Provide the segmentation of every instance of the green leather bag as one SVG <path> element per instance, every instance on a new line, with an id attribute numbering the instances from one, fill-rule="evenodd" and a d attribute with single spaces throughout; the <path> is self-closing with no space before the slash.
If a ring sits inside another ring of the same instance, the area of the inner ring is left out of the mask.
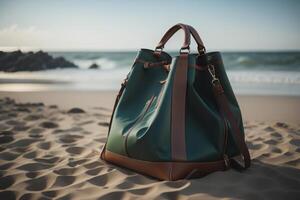
<path id="1" fill-rule="evenodd" d="M 176 180 L 184 178 L 199 177 L 218 170 L 227 170 L 230 166 L 241 169 L 250 167 L 250 155 L 244 139 L 244 132 L 241 112 L 222 63 L 221 53 L 217 52 L 206 53 L 205 47 L 197 32 L 193 27 L 183 24 L 177 24 L 168 30 L 154 50 L 141 49 L 138 53 L 130 72 L 124 81 L 117 97 L 111 119 L 107 141 L 101 153 L 101 158 L 107 161 L 162 180 Z M 164 46 L 171 36 L 181 28 L 184 32 L 184 43 L 178 56 L 173 58 L 167 53 L 163 51 Z M 190 55 L 189 50 L 191 34 L 198 44 L 198 53 Z"/>

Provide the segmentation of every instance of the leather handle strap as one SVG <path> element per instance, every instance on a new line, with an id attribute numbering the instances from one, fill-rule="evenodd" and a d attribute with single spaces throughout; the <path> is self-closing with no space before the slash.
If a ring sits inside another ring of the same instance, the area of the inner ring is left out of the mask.
<path id="1" fill-rule="evenodd" d="M 192 34 L 192 35 L 195 40 L 197 44 L 197 48 L 200 55 L 201 54 L 205 53 L 206 49 L 200 36 L 194 27 L 192 27 L 192 26 L 179 23 L 170 28 L 164 35 L 159 43 L 156 47 L 155 50 L 161 49 L 161 51 L 164 47 L 166 43 L 177 31 L 181 29 L 184 31 L 185 35 L 185 39 L 181 49 L 188 49 L 189 51 L 190 41 L 190 34 Z"/>
<path id="2" fill-rule="evenodd" d="M 163 36 L 159 43 L 156 47 L 155 50 L 159 50 L 158 49 L 162 50 L 164 47 L 166 43 L 177 31 L 181 29 L 183 30 L 185 35 L 184 42 L 181 48 L 182 49 L 189 49 L 190 43 L 190 32 L 188 28 L 185 24 L 179 23 L 169 29 Z"/>

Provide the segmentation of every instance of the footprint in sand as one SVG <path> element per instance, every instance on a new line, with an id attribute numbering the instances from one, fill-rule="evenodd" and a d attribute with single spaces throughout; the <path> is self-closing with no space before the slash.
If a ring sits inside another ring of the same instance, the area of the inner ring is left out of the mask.
<path id="1" fill-rule="evenodd" d="M 271 132 L 271 136 L 279 138 L 282 138 L 282 135 L 281 134 L 277 132 L 273 132 L 272 134 Z"/>
<path id="2" fill-rule="evenodd" d="M 122 189 L 125 190 L 129 189 L 134 188 L 135 184 L 128 182 L 124 182 L 122 183 L 121 183 L 117 185 L 116 184 L 116 188 Z"/>
<path id="3" fill-rule="evenodd" d="M 12 136 L 3 136 L 1 137 L 0 138 L 0 144 L 3 144 L 12 142 L 14 139 Z"/>
<path id="4" fill-rule="evenodd" d="M 64 187 L 70 185 L 75 182 L 76 178 L 75 180 L 75 176 L 57 176 L 56 180 L 55 181 L 54 186 L 60 187 Z"/>
<path id="5" fill-rule="evenodd" d="M 40 149 L 49 150 L 52 144 L 51 142 L 43 142 L 39 144 L 38 145 L 38 146 Z"/>
<path id="6" fill-rule="evenodd" d="M 14 132 L 12 131 L 4 131 L 0 132 L 1 135 L 14 135 Z"/>
<path id="7" fill-rule="evenodd" d="M 3 200 L 1 199 L 6 200 L 12 200 L 16 199 L 16 193 L 13 191 L 4 191 L 0 192 L 0 199 Z"/>
<path id="8" fill-rule="evenodd" d="M 52 198 L 53 198 L 57 196 L 58 194 L 58 192 L 56 191 L 46 191 L 41 193 L 47 197 Z"/>
<path id="9" fill-rule="evenodd" d="M 79 108 L 75 108 L 77 107 L 71 109 L 66 113 L 72 114 L 76 114 L 85 113 L 85 111 L 83 109 Z"/>
<path id="10" fill-rule="evenodd" d="M 30 109 L 21 107 L 19 108 L 18 108 L 15 110 L 19 112 L 23 112 L 30 113 L 31 112 Z"/>
<path id="11" fill-rule="evenodd" d="M 15 163 L 13 162 L 8 162 L 2 165 L 0 165 L 0 170 L 7 170 L 11 168 Z"/>
<path id="12" fill-rule="evenodd" d="M 54 170 L 54 173 L 61 175 L 70 176 L 68 175 L 72 175 L 78 170 L 75 168 L 62 168 L 58 170 Z"/>
<path id="13" fill-rule="evenodd" d="M 49 108 L 52 109 L 57 109 L 59 107 L 56 105 L 49 105 Z"/>
<path id="14" fill-rule="evenodd" d="M 288 125 L 286 123 L 280 122 L 278 122 L 274 125 L 281 128 L 288 128 Z"/>
<path id="15" fill-rule="evenodd" d="M 4 130 L 2 131 L 10 129 L 10 127 L 4 124 L 0 124 L 0 130 Z"/>
<path id="16" fill-rule="evenodd" d="M 44 132 L 46 130 L 43 128 L 32 128 L 34 129 L 30 129 L 29 132 L 29 133 L 34 134 L 39 134 Z"/>
<path id="17" fill-rule="evenodd" d="M 111 192 L 99 197 L 97 200 L 101 200 L 114 199 L 126 199 L 126 193 L 125 193 L 121 191 L 113 191 L 115 192 Z M 176 199 L 178 198 L 174 198 L 172 199 Z M 106 188 L 108 187 L 103 187 Z"/>
<path id="18" fill-rule="evenodd" d="M 91 163 L 89 163 L 84 165 L 85 168 L 90 169 L 96 168 L 100 166 L 103 166 L 104 165 L 103 162 L 99 161 L 95 161 Z"/>
<path id="19" fill-rule="evenodd" d="M 17 126 L 25 126 L 26 124 L 26 122 L 19 121 L 15 120 L 10 120 L 6 121 L 7 126 L 8 125 Z"/>
<path id="20" fill-rule="evenodd" d="M 77 141 L 78 140 L 83 138 L 84 137 L 80 135 L 76 135 L 66 134 L 68 135 L 63 135 L 59 138 L 61 142 L 66 143 L 73 143 Z"/>
<path id="21" fill-rule="evenodd" d="M 0 190 L 3 190 L 9 187 L 14 184 L 15 181 L 14 176 L 10 175 L 9 176 L 5 176 L 0 178 Z"/>
<path id="22" fill-rule="evenodd" d="M 105 167 L 98 167 L 98 168 L 87 170 L 86 173 L 87 174 L 91 176 L 94 176 L 99 174 L 104 168 Z"/>
<path id="23" fill-rule="evenodd" d="M 262 144 L 256 144 L 248 142 L 247 145 L 249 149 L 251 149 L 256 150 L 261 148 L 262 146 Z"/>
<path id="24" fill-rule="evenodd" d="M 43 170 L 48 169 L 52 167 L 53 167 L 53 165 L 40 163 L 27 163 L 29 164 L 25 164 L 18 167 L 18 169 L 25 171 L 29 171 L 30 172 Z"/>
<path id="25" fill-rule="evenodd" d="M 290 142 L 290 144 L 294 145 L 298 147 L 300 147 L 300 139 L 292 139 Z"/>
<path id="26" fill-rule="evenodd" d="M 37 155 L 38 155 L 36 151 L 31 151 L 33 152 L 29 152 L 23 155 L 24 158 L 31 159 L 37 157 Z"/>
<path id="27" fill-rule="evenodd" d="M 272 152 L 277 153 L 282 153 L 282 150 L 276 147 L 275 146 L 272 150 Z"/>
<path id="28" fill-rule="evenodd" d="M 43 128 L 52 129 L 60 127 L 59 126 L 59 125 L 53 122 L 49 121 L 44 121 L 46 122 L 42 122 L 39 126 Z"/>
<path id="29" fill-rule="evenodd" d="M 103 126 L 107 126 L 108 128 L 109 124 L 108 122 L 99 122 L 98 125 Z"/>
<path id="30" fill-rule="evenodd" d="M 69 161 L 68 166 L 73 167 L 77 167 L 75 166 L 81 165 L 87 162 L 89 160 L 87 159 L 81 159 L 79 160 Z"/>
<path id="31" fill-rule="evenodd" d="M 25 173 L 26 177 L 27 177 L 32 179 L 37 177 L 41 174 L 40 173 L 36 172 L 27 172 L 29 173 Z"/>
<path id="32" fill-rule="evenodd" d="M 45 116 L 36 114 L 32 114 L 27 116 L 23 119 L 26 121 L 34 121 L 44 118 L 44 117 Z"/>
<path id="33" fill-rule="evenodd" d="M 263 142 L 266 144 L 273 145 L 275 145 L 279 143 L 277 141 L 273 139 L 270 139 Z"/>
<path id="34" fill-rule="evenodd" d="M 66 149 L 67 152 L 73 154 L 81 154 L 85 149 L 81 147 L 70 147 Z"/>
<path id="35" fill-rule="evenodd" d="M 12 143 L 11 143 L 6 147 L 10 148 L 21 147 L 26 147 L 33 144 L 38 141 L 40 141 L 40 139 L 21 139 L 16 141 Z"/>
<path id="36" fill-rule="evenodd" d="M 35 158 L 34 160 L 40 163 L 51 164 L 57 164 L 59 160 L 60 161 L 61 160 L 60 157 L 52 157 L 52 156 L 48 158 L 45 157 L 41 158 Z"/>
<path id="37" fill-rule="evenodd" d="M 273 127 L 269 126 L 267 127 L 263 130 L 270 132 L 275 130 Z"/>
<path id="38" fill-rule="evenodd" d="M 81 126 L 93 123 L 96 122 L 94 120 L 91 120 L 87 121 L 81 122 L 76 125 Z"/>
<path id="39" fill-rule="evenodd" d="M 29 126 L 17 125 L 15 126 L 14 126 L 12 130 L 15 131 L 20 132 L 28 130 L 30 127 Z"/>
<path id="40" fill-rule="evenodd" d="M 26 186 L 27 185 L 26 189 L 30 191 L 40 191 L 45 189 L 49 184 L 48 178 L 47 176 L 43 176 L 43 177 L 36 178 L 25 181 Z"/>
<path id="41" fill-rule="evenodd" d="M 18 154 L 11 152 L 1 152 L 0 155 L 0 160 L 10 161 L 14 160 L 20 156 L 20 154 Z"/>

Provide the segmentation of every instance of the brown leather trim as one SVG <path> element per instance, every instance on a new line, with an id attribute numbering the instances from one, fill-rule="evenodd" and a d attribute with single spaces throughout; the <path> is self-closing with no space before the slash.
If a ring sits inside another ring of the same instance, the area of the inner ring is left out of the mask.
<path id="1" fill-rule="evenodd" d="M 140 173 L 157 178 L 161 180 L 175 180 L 194 177 L 200 177 L 208 174 L 215 171 L 221 171 L 226 169 L 225 165 L 224 160 L 215 161 L 211 162 L 155 162 L 139 160 L 120 155 L 109 151 L 105 149 L 104 155 L 103 153 L 102 159 L 117 165 L 128 168 Z"/>
<path id="2" fill-rule="evenodd" d="M 188 54 L 180 54 L 175 67 L 175 71 L 172 92 L 171 118 L 171 142 L 172 160 L 177 161 L 182 161 L 186 160 L 186 155 L 185 132 L 185 118 L 186 96 L 187 79 L 188 63 Z"/>
<path id="3" fill-rule="evenodd" d="M 190 32 L 195 40 L 198 46 L 197 46 L 199 54 L 203 54 L 206 50 L 202 40 L 198 33 L 192 26 L 188 25 L 187 25 L 190 31 Z"/>

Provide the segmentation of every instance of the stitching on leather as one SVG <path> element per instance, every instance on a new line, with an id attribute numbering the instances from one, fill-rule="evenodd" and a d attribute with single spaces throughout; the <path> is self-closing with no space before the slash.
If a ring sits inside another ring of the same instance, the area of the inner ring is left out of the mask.
<path id="1" fill-rule="evenodd" d="M 173 180 L 173 163 L 170 163 L 169 172 L 169 180 Z"/>

